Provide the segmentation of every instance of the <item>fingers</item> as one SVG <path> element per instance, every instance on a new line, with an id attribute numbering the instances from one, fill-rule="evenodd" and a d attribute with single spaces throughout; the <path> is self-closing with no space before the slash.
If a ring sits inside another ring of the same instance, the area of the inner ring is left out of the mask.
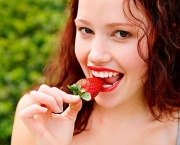
<path id="1" fill-rule="evenodd" d="M 73 121 L 77 120 L 76 119 L 76 117 L 82 106 L 82 102 L 79 96 L 75 95 L 71 95 L 66 93 L 55 87 L 50 88 L 50 87 L 46 85 L 42 85 L 39 89 L 39 91 L 43 91 L 43 92 L 48 94 L 52 96 L 57 100 L 57 104 L 59 105 L 61 110 L 63 110 L 63 102 L 68 103 L 71 105 L 66 109 L 62 115 L 68 118 Z M 74 105 L 73 106 L 73 107 L 70 106 Z"/>
<path id="2" fill-rule="evenodd" d="M 42 107 L 36 104 L 33 104 L 29 106 L 24 109 L 23 109 L 19 112 L 19 116 L 23 119 L 25 118 L 29 119 L 33 119 L 34 114 L 42 114 L 46 113 L 48 109 L 44 107 Z"/>
<path id="3" fill-rule="evenodd" d="M 60 116 L 65 117 L 74 122 L 75 122 L 77 115 L 80 110 L 82 106 L 82 102 L 79 96 L 75 95 L 68 94 L 64 92 L 57 88 L 53 87 L 52 88 L 46 85 L 41 85 L 38 91 L 31 91 L 29 96 L 32 103 L 27 107 L 20 111 L 19 114 L 20 117 L 27 126 L 30 125 L 33 129 L 33 126 L 32 125 L 37 123 L 37 118 L 35 117 L 40 115 L 45 117 L 42 118 L 53 117 L 56 114 L 59 115 L 60 112 L 61 114 L 60 115 Z M 63 102 L 70 104 L 70 105 L 62 114 L 63 109 Z M 52 116 L 52 112 L 56 113 L 55 114 Z M 73 103 L 74 107 L 71 107 Z"/>
<path id="4" fill-rule="evenodd" d="M 69 103 L 70 105 L 64 112 L 62 115 L 66 117 L 74 122 L 75 122 L 77 115 L 80 110 L 82 106 L 82 102 L 79 96 L 75 95 L 71 95 L 64 92 L 57 88 L 54 87 L 52 88 L 54 95 L 58 96 L 56 97 L 62 96 L 62 98 L 65 103 Z M 74 105 L 73 106 L 73 107 L 70 106 Z"/>
<path id="5" fill-rule="evenodd" d="M 37 141 L 44 142 L 47 138 L 47 136 L 50 136 L 50 139 L 54 138 L 54 135 L 58 134 L 58 135 L 62 133 L 64 138 L 64 130 L 67 130 L 69 136 L 72 138 L 73 131 L 74 127 L 74 123 L 77 117 L 77 115 L 82 106 L 82 102 L 79 96 L 73 95 L 68 94 L 64 92 L 57 88 L 53 87 L 52 88 L 46 85 L 41 85 L 38 91 L 32 91 L 27 95 L 27 99 L 28 101 L 27 105 L 22 107 L 23 109 L 19 112 L 19 116 L 23 122 L 32 134 Z M 54 114 L 51 112 L 59 113 L 62 108 L 63 104 L 63 102 L 67 103 L 71 104 L 70 105 L 63 113 L 59 114 Z M 74 104 L 75 105 L 72 109 L 71 105 Z"/>
<path id="6" fill-rule="evenodd" d="M 38 91 L 41 92 L 42 92 L 49 95 L 50 96 L 54 97 L 54 99 L 55 99 L 58 106 L 59 106 L 60 112 L 62 112 L 63 112 L 63 97 L 61 95 L 57 94 L 58 93 L 54 91 L 54 88 L 52 88 L 44 84 L 40 86 Z M 59 112 L 55 112 L 55 113 L 59 113 Z"/>
<path id="7" fill-rule="evenodd" d="M 59 107 L 56 99 L 52 96 L 48 94 L 42 93 L 44 92 L 36 91 L 32 91 L 31 93 L 30 91 L 30 96 L 33 101 L 33 103 L 38 104 L 38 105 L 46 107 L 52 110 L 52 112 L 58 113 L 63 112 L 59 109 L 61 108 Z"/>
<path id="8" fill-rule="evenodd" d="M 44 114 L 46 113 L 48 109 L 44 107 L 42 107 L 36 104 L 33 104 L 29 106 L 24 109 L 22 109 L 19 113 L 20 118 L 24 121 L 25 124 L 31 124 L 35 122 L 34 115 L 37 114 Z"/>
<path id="9" fill-rule="evenodd" d="M 72 104 L 66 109 L 62 115 L 63 115 L 74 122 L 75 122 L 76 118 L 78 113 L 82 107 L 82 102 L 81 99 L 78 103 L 74 104 Z M 73 109 L 71 106 L 73 105 Z M 77 97 L 79 97 L 78 95 Z"/>
<path id="10" fill-rule="evenodd" d="M 19 116 L 24 123 L 29 129 L 34 134 L 40 132 L 38 133 L 42 133 L 45 131 L 41 130 L 44 128 L 42 126 L 41 128 L 41 124 L 38 120 L 38 117 L 34 115 L 38 115 L 36 114 L 40 115 L 40 114 L 42 115 L 47 113 L 48 111 L 48 109 L 44 107 L 42 107 L 36 104 L 33 104 L 23 109 L 19 112 Z"/>
<path id="11" fill-rule="evenodd" d="M 52 87 L 52 88 L 46 85 L 41 85 L 38 91 L 42 92 L 49 95 L 50 96 L 51 96 L 56 100 L 57 104 L 60 108 L 61 111 L 63 111 L 63 102 L 70 104 L 75 104 L 80 101 L 80 97 L 79 97 L 75 95 L 68 94 L 63 91 L 62 91 L 59 89 L 55 87 Z"/>

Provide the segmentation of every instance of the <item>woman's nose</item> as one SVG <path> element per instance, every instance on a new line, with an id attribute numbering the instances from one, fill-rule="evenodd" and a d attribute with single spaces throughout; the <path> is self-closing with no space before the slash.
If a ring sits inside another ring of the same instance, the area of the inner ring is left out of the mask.
<path id="1" fill-rule="evenodd" d="M 94 39 L 92 42 L 90 48 L 91 46 L 90 51 L 88 57 L 89 61 L 90 61 L 95 64 L 107 63 L 107 62 L 111 61 L 112 57 L 110 51 L 109 51 L 110 49 L 108 44 L 107 44 L 108 42 L 102 39 Z"/>

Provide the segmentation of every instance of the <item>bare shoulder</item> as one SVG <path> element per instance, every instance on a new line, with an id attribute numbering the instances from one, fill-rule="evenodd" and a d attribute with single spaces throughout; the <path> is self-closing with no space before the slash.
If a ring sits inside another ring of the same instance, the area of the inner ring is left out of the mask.
<path id="1" fill-rule="evenodd" d="M 30 105 L 31 103 L 30 95 L 28 93 L 26 94 L 22 97 L 18 103 L 16 110 L 15 116 L 14 117 L 14 121 L 11 140 L 11 145 L 36 145 L 36 144 L 31 134 L 27 128 L 24 124 L 19 117 L 19 111 L 24 108 Z"/>

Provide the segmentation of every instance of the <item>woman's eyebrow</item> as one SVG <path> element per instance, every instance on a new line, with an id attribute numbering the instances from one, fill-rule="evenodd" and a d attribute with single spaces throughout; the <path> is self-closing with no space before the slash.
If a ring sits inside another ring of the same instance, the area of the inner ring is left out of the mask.
<path id="1" fill-rule="evenodd" d="M 116 22 L 114 23 L 109 23 L 105 24 L 105 26 L 111 28 L 119 26 L 132 26 L 130 27 L 135 26 L 133 24 L 125 22 Z M 79 22 L 83 23 L 87 25 L 92 25 L 89 21 L 82 19 L 75 19 L 74 21 L 76 22 L 74 23 Z"/>
<path id="2" fill-rule="evenodd" d="M 114 27 L 121 26 L 132 26 L 130 27 L 135 26 L 133 24 L 124 22 L 120 23 L 116 22 L 118 23 L 109 23 L 104 26 L 112 28 Z"/>
<path id="3" fill-rule="evenodd" d="M 76 22 L 81 22 L 87 25 L 91 25 L 91 23 L 85 20 L 81 19 L 76 19 L 74 20 L 76 24 Z"/>

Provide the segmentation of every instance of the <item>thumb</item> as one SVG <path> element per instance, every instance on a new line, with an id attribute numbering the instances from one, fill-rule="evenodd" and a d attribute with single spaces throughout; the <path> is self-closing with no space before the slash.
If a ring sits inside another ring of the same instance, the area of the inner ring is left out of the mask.
<path id="1" fill-rule="evenodd" d="M 63 115 L 74 122 L 75 122 L 78 112 L 81 110 L 82 106 L 82 101 L 80 98 L 79 101 L 73 104 L 70 104 L 68 108 L 63 112 Z M 75 95 L 72 97 L 78 97 L 79 99 L 79 96 L 75 96 Z"/>

